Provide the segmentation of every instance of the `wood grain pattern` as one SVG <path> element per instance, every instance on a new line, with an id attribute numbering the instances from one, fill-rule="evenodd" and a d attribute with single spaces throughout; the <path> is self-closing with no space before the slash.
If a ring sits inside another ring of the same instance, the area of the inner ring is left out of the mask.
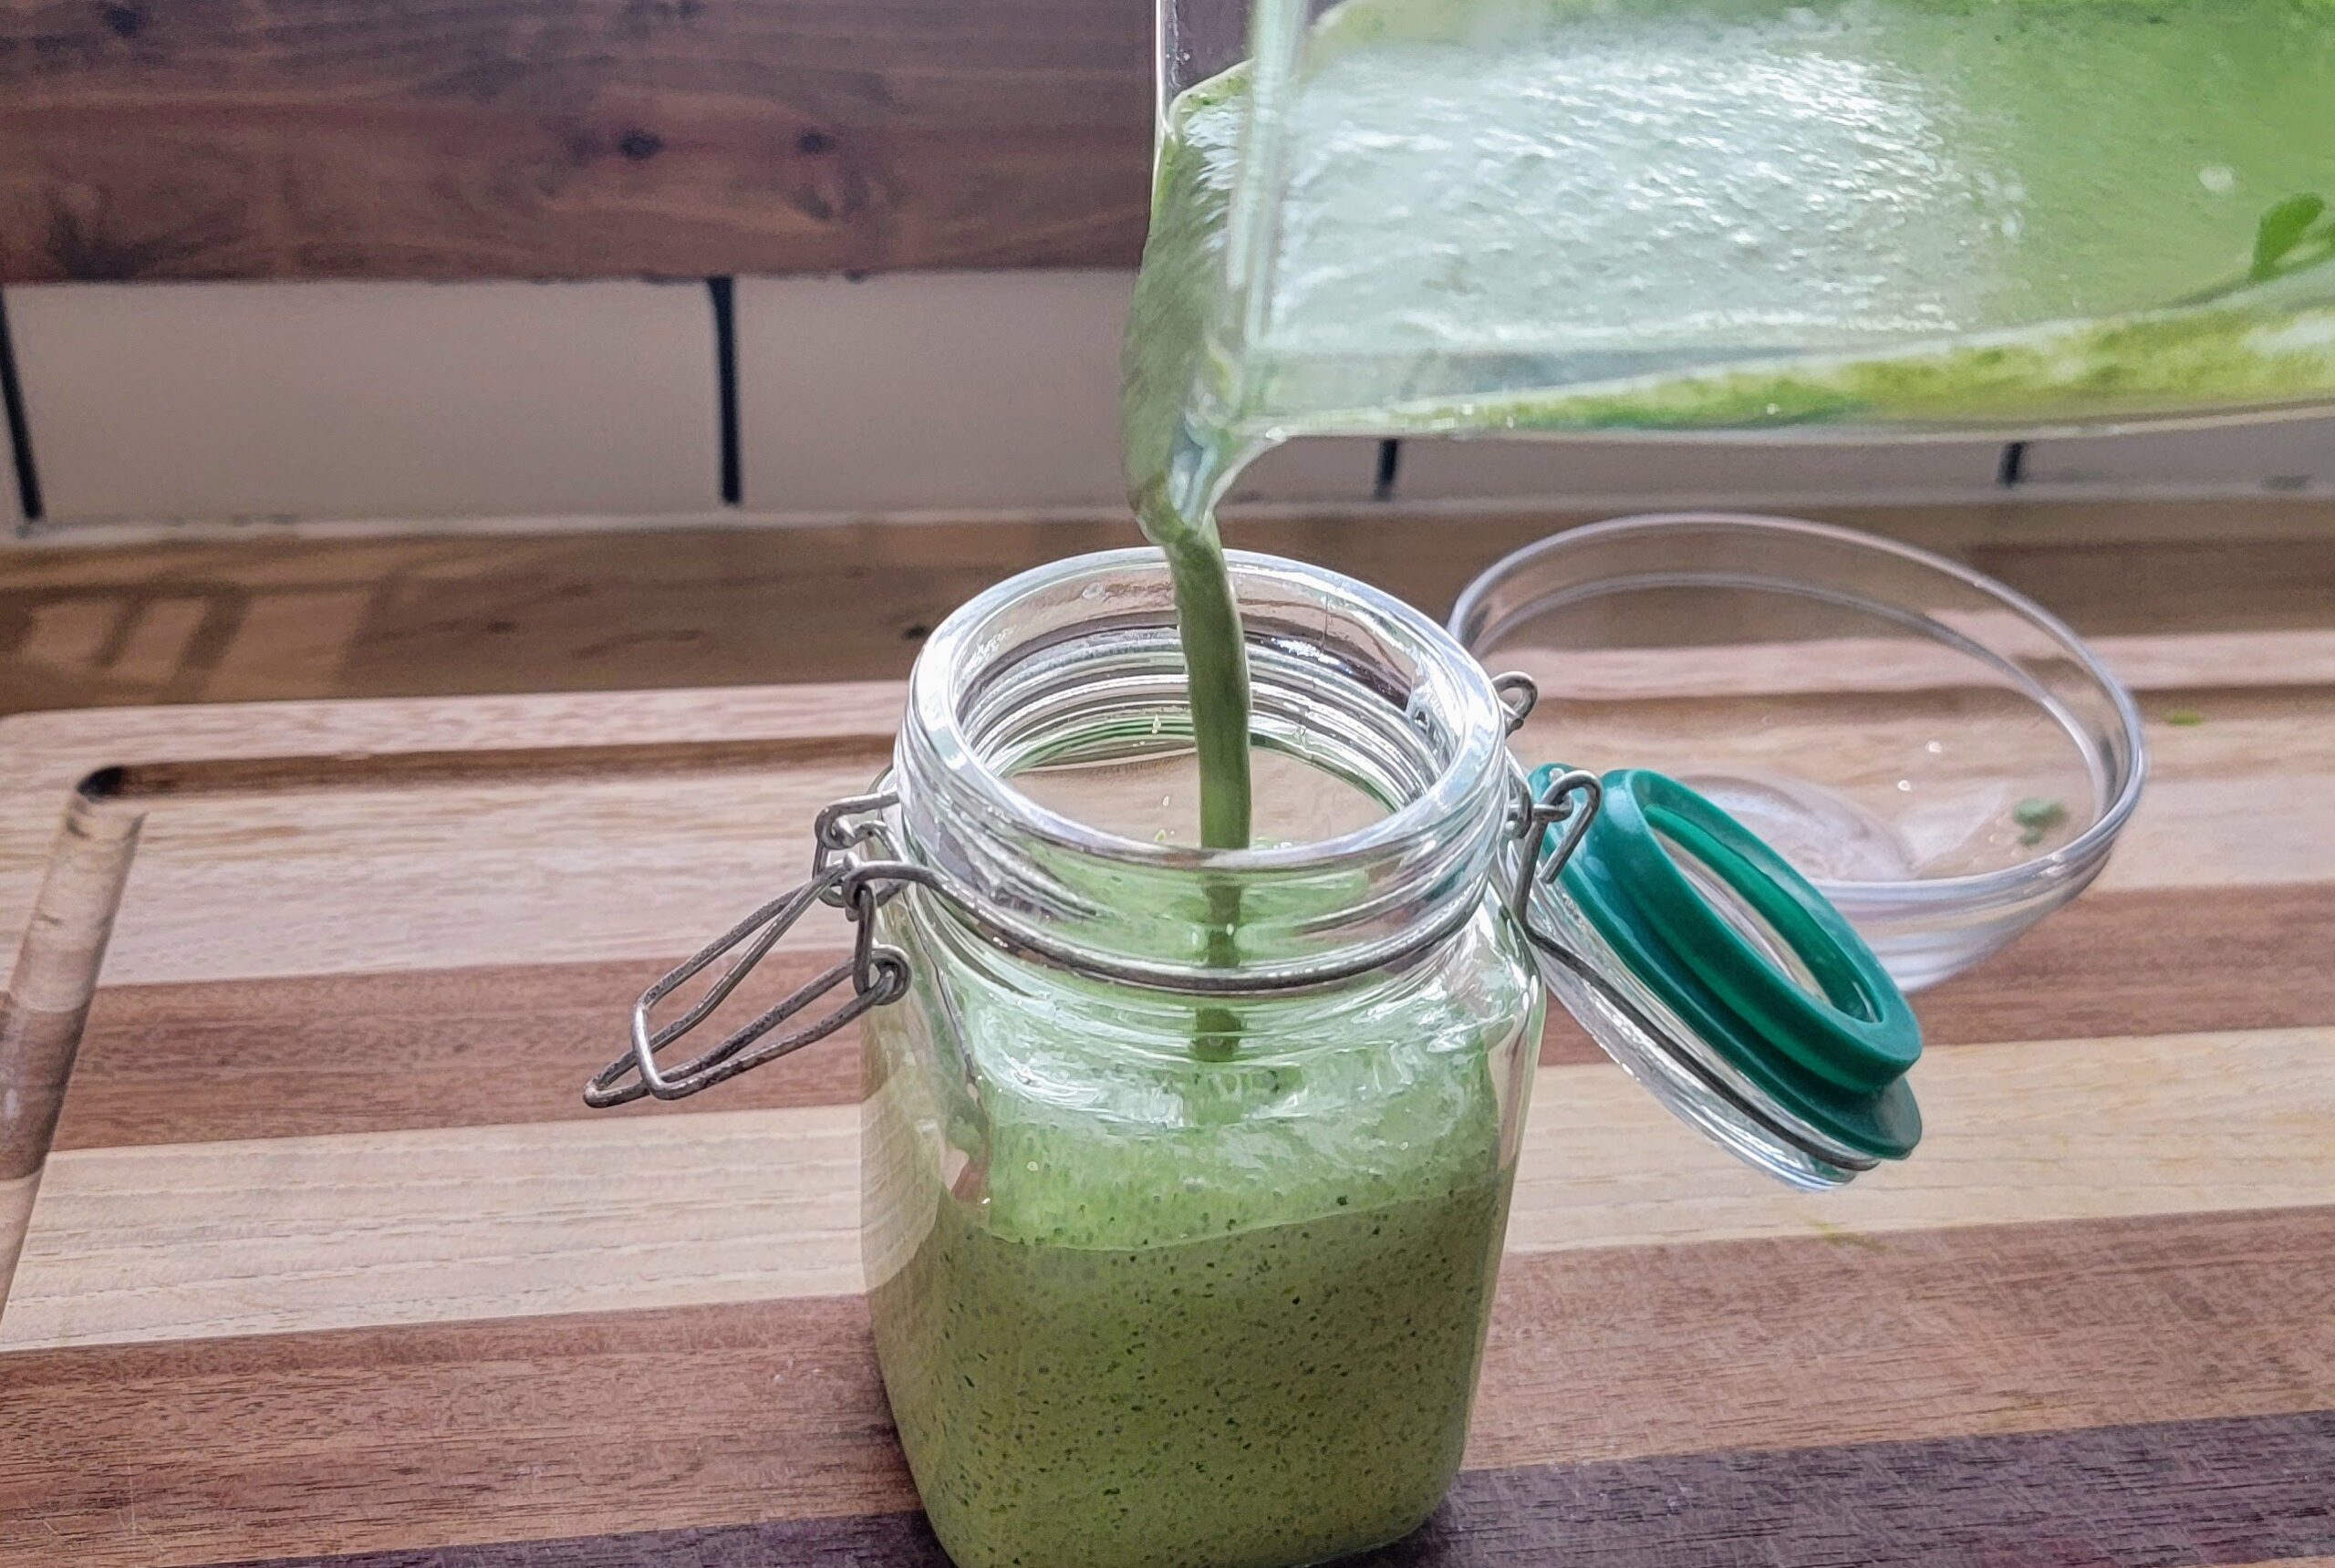
<path id="1" fill-rule="evenodd" d="M 617 1022 L 664 961 L 640 960 L 104 987 L 93 1006 L 56 1146 L 69 1149 L 568 1119 L 577 1115 L 577 1065 L 619 1048 Z M 2335 916 L 2335 885 L 2242 889 L 2095 891 L 1978 971 L 1921 994 L 1916 1006 L 1931 1047 L 2019 1040 L 2104 1037 L 2335 1024 L 2335 969 L 2320 961 Z M 791 1057 L 784 1070 L 751 1075 L 726 1086 L 719 1105 L 732 1110 L 852 1103 L 861 1091 L 855 1030 Z M 791 989 L 834 961 L 835 951 L 781 950 L 749 983 L 737 1006 Z M 1541 1048 L 1545 1066 L 1597 1062 L 1603 1053 L 1558 1009 Z M 449 1096 L 444 1085 L 492 1071 L 494 1096 Z M 640 1103 L 615 1114 L 636 1116 L 708 1108 L 715 1102 L 693 1099 L 665 1109 Z M 403 1070 L 383 1074 L 375 1064 L 393 1054 Z"/>
<path id="2" fill-rule="evenodd" d="M 861 1302 L 841 1296 L 772 1303 L 11 1355 L 5 1361 L 9 1420 L 0 1426 L 0 1564 L 157 1564 L 465 1543 L 666 1525 L 720 1524 L 787 1514 L 813 1518 L 913 1509 L 915 1497 L 883 1403 Z"/>
<path id="3" fill-rule="evenodd" d="M 2168 1565 L 2240 1562 L 2325 1551 L 2335 1540 L 2319 1480 L 2335 1457 L 2335 1412 L 2316 1412 L 2248 1419 L 1766 1452 L 1729 1453 L 1471 1474 L 1427 1531 L 1376 1556 L 1380 1567 L 1541 1562 L 1557 1551 L 1568 1563 L 1624 1565 L 1647 1562 L 1776 1568 L 1833 1561 L 1888 1568 L 1979 1568 L 2010 1560 Z"/>
<path id="4" fill-rule="evenodd" d="M 114 815 L 76 795 L 56 836 L 49 864 L 32 905 L 0 999 L 0 1307 L 7 1299 L 94 992 L 114 914 L 137 842 L 137 821 Z"/>
<path id="5" fill-rule="evenodd" d="M 0 1332 L 0 1348 L 225 1335 L 854 1293 L 859 1287 L 858 1108 L 849 1106 L 628 1120 L 587 1120 L 358 1136 L 174 1145 L 61 1155 L 53 1158 Z"/>
<path id="6" fill-rule="evenodd" d="M 1794 1196 L 1704 1144 L 1613 1068 L 1542 1069 L 1517 1180 L 1508 1245 L 1520 1251 L 1819 1233 L 1844 1237 L 1946 1226 L 2335 1202 L 2335 1031 L 2304 1031 L 1976 1046 L 1941 1053 L 1923 1064 L 1915 1079 L 1927 1127 L 1920 1159 L 1884 1168 L 1846 1188 L 1821 1195 Z"/>
<path id="7" fill-rule="evenodd" d="M 857 1109 L 846 1106 L 75 1151 L 53 1158 L 0 1330 L 0 1348 L 215 1336 L 842 1293 L 859 1289 Z M 1507 1233 L 1513 1254 L 1818 1234 L 1847 1243 L 1895 1231 L 2122 1216 L 2335 1205 L 2335 1029 L 1968 1046 L 1933 1057 L 1915 1078 L 1932 1128 L 1917 1160 L 1877 1171 L 1847 1189 L 1811 1197 L 1783 1189 L 1709 1147 L 1610 1064 L 1540 1069 Z"/>
<path id="8" fill-rule="evenodd" d="M 2142 636 L 2170 627 L 2194 626 L 2206 617 L 2223 630 L 2246 630 L 2324 624 L 2325 607 L 2335 600 L 2335 550 L 2304 547 L 2264 538 L 2160 538 L 2140 551 L 2099 539 L 2063 536 L 2055 540 L 1999 538 L 1972 546 L 1961 557 L 1988 575 L 2007 572 L 2022 590 L 2049 606 L 2080 607 L 2087 636 Z M 2229 526 L 2237 520 L 2219 505 Z"/>
<path id="9" fill-rule="evenodd" d="M 2206 1418 L 2335 1407 L 2335 1274 L 2326 1258 L 2335 1211 L 2315 1209 L 1583 1251 L 1510 1260 L 1487 1347 L 1487 1381 L 1468 1451 L 1471 1468 L 1559 1462 Z"/>
<path id="10" fill-rule="evenodd" d="M 94 767 L 289 761 L 311 769 L 317 761 L 472 753 L 504 757 L 621 743 L 638 747 L 721 746 L 746 740 L 789 742 L 889 740 L 896 729 L 904 690 L 897 680 L 720 689 L 597 693 L 586 696 L 489 696 L 456 702 L 419 699 L 201 705 L 109 714 L 23 713 L 0 722 L 0 790 L 16 793 L 67 787 Z"/>
<path id="11" fill-rule="evenodd" d="M 2335 1543 L 2311 1478 L 2335 1459 L 2335 1417 L 2300 1415 L 2018 1436 L 1693 1456 L 1465 1473 L 1427 1527 L 1401 1543 L 1345 1560 L 1354 1568 L 1518 1568 L 1560 1561 L 1627 1568 L 1652 1560 L 1678 1568 L 1795 1568 L 1821 1561 L 1909 1568 L 1995 1568 L 2048 1541 L 2052 1561 L 2181 1566 L 2275 1561 L 2297 1568 L 2330 1561 L 2286 1555 Z M 337 1568 L 742 1568 L 776 1562 L 796 1568 L 856 1568 L 873 1561 L 911 1568 L 949 1568 L 949 1560 L 918 1515 L 894 1513 L 488 1545 L 442 1552 L 348 1554 L 321 1561 Z M 1998 1499 L 2008 1490 L 2020 1502 L 2007 1510 Z"/>
<path id="12" fill-rule="evenodd" d="M 2329 930 L 2335 929 L 2335 887 L 2306 884 L 2242 888 L 2093 889 L 1979 968 L 1919 994 L 1915 1002 L 1928 1043 L 1939 1044 L 2291 1027 L 2335 1022 L 2335 968 L 2322 961 Z"/>
<path id="13" fill-rule="evenodd" d="M 380 787 L 192 795 L 152 814 L 107 972 L 116 981 L 460 965 L 493 953 L 519 961 L 669 952 L 676 931 L 697 930 L 709 909 L 749 907 L 806 862 L 810 815 L 829 800 L 865 789 L 887 753 L 901 696 L 898 685 L 884 683 L 728 693 L 614 694 L 596 699 L 493 699 L 445 707 L 423 701 L 156 710 L 149 722 L 93 729 L 65 715 L 28 714 L 0 722 L 0 945 L 13 945 L 45 867 L 45 846 L 73 784 L 94 769 L 194 758 L 254 766 L 285 761 L 288 775 L 315 779 L 318 758 L 436 757 L 466 750 L 534 760 L 556 776 L 566 751 L 601 748 L 613 734 L 638 747 L 728 746 L 747 739 L 836 742 L 809 763 L 766 774 L 713 773 L 693 785 L 663 770 L 550 787 L 525 767 L 502 769 L 472 787 L 388 778 Z M 235 898 L 238 919 L 223 923 L 214 913 L 227 886 L 261 877 L 267 898 Z M 650 871 L 654 863 L 699 872 L 649 874 L 613 898 L 614 877 Z M 514 919 L 533 900 L 542 919 Z"/>
<path id="14" fill-rule="evenodd" d="M 107 763 L 140 765 L 192 754 L 226 760 L 446 753 L 478 748 L 503 758 L 605 745 L 610 733 L 640 746 L 730 745 L 793 732 L 837 743 L 816 765 L 719 773 L 689 785 L 666 774 L 566 778 L 555 755 L 471 780 L 427 776 L 404 784 L 385 763 L 383 785 L 169 800 L 153 812 L 108 965 L 110 980 L 133 983 L 217 978 L 669 956 L 678 933 L 705 930 L 725 911 L 751 907 L 805 862 L 807 824 L 819 805 L 865 787 L 882 762 L 900 696 L 882 683 L 788 695 L 784 689 L 563 698 L 183 708 L 92 721 L 33 713 L 0 723 L 0 920 L 29 904 L 61 795 L 71 779 Z M 2203 724 L 2158 728 L 2159 774 L 2102 885 L 2120 889 L 2281 886 L 2335 881 L 2335 835 L 2317 830 L 2329 777 L 2319 736 L 2335 726 L 2335 696 L 2312 689 L 2277 694 L 2278 712 L 2208 708 Z M 264 873 L 270 897 L 243 904 L 231 925 L 212 913 L 229 881 Z"/>
<path id="15" fill-rule="evenodd" d="M 1012 572 L 1061 556 L 1133 542 L 1126 518 L 772 528 L 615 530 L 524 535 L 460 534 L 356 538 L 240 527 L 225 539 L 171 530 L 166 541 L 0 551 L 0 711 L 161 702 L 603 690 L 896 678 L 905 673 L 924 633 L 963 599 Z M 2325 605 L 2335 601 L 2335 506 L 2320 500 L 2260 500 L 1818 507 L 1814 514 L 1940 550 L 2036 596 L 2089 636 L 2325 629 Z M 1472 514 L 1396 504 L 1310 514 L 1230 517 L 1231 542 L 1345 569 L 1441 614 L 1470 576 L 1509 551 L 1597 514 L 1532 506 Z M 118 649 L 162 601 L 200 600 L 209 628 L 166 673 L 124 670 Z"/>
<path id="16" fill-rule="evenodd" d="M 226 7 L 169 0 L 72 6 L 16 0 L 0 8 L 0 282 L 165 278 L 673 276 L 955 266 L 1133 265 L 1147 213 L 1151 100 L 1148 11 L 1096 0 L 1013 0 L 969 7 L 939 0 L 862 0 L 845 9 L 804 0 L 729 5 L 699 0 L 486 0 L 440 9 L 289 0 Z"/>
<path id="17" fill-rule="evenodd" d="M 632 991 L 692 934 L 799 867 L 807 805 L 881 759 L 899 689 L 886 687 L 172 710 L 0 722 L 0 923 L 14 929 L 72 782 L 106 764 L 150 813 L 90 1034 L 0 1349 L 0 1563 L 158 1568 L 373 1552 L 364 1568 L 792 1562 L 932 1565 L 881 1402 L 851 1281 L 853 1073 L 846 1042 L 684 1113 L 585 1118 L 573 1098 Z M 2335 891 L 2334 686 L 2303 665 L 2330 623 L 2264 565 L 2330 548 L 2304 528 L 2217 576 L 2207 554 L 2185 567 L 2233 597 L 2119 628 L 2147 683 L 2158 781 L 2107 882 L 2009 953 L 1921 1002 L 1936 1050 L 1918 1071 L 1932 1136 L 1919 1160 L 1813 1201 L 1769 1192 L 1697 1144 L 1562 1030 L 1550 1034 L 1466 1476 L 1436 1527 L 1380 1559 L 1381 1568 L 1551 1562 L 2230 1564 L 2328 1556 L 2328 1413 L 2335 1410 L 2335 980 L 2324 940 Z M 2172 606 L 2130 532 L 2026 544 L 2128 564 L 2089 591 L 2104 627 L 2129 603 Z M 1402 583 L 1463 575 L 1462 542 L 1323 524 Z M 896 549 L 911 587 L 1003 570 L 945 524 Z M 803 591 L 890 615 L 909 598 L 814 569 Z M 409 607 L 459 597 L 469 556 L 429 555 Z M 1956 550 L 2018 550 L 1994 519 L 1934 518 Z M 285 593 L 341 593 L 291 550 L 270 557 Z M 94 669 L 113 637 L 98 617 L 75 646 Z M 2240 524 L 2216 513 L 2189 519 L 2214 540 Z M 780 971 L 834 941 L 812 932 Z"/>
<path id="18" fill-rule="evenodd" d="M 623 1049 L 622 1018 L 664 961 L 634 960 L 109 987 L 99 993 L 57 1139 L 59 1149 L 345 1134 L 570 1119 L 581 1116 L 580 1076 Z M 623 1117 L 857 1102 L 861 1088 L 856 1031 L 852 1029 L 789 1058 L 785 1071 L 746 1075 L 719 1096 L 661 1106 L 643 1101 L 604 1115 Z M 842 950 L 780 950 L 756 971 L 733 1005 L 764 1004 L 832 964 Z M 447 1085 L 491 1076 L 495 1093 L 450 1096 Z M 401 1071 L 383 1074 L 377 1063 L 393 1055 Z"/>
<path id="19" fill-rule="evenodd" d="M 835 1299 L 11 1354 L 1 1361 L 10 1420 L 0 1424 L 0 1564 L 155 1564 L 441 1548 L 903 1511 L 914 1506 L 883 1409 L 858 1302 Z M 2293 1211 L 1900 1234 L 1862 1244 L 1814 1239 L 1589 1251 L 1517 1260 L 1505 1271 L 1469 1463 L 1481 1469 L 2061 1430 L 2070 1428 L 2274 1416 L 2335 1406 L 2335 1211 Z"/>
<path id="20" fill-rule="evenodd" d="M 1493 661 L 1531 673 L 1547 691 L 1676 710 L 1709 699 L 1762 699 L 1781 713 L 1849 706 L 1875 692 L 1942 697 L 1974 685 L 1968 656 L 1948 646 L 1902 638 L 1862 637 L 1763 642 L 1737 639 L 1721 628 L 1714 645 L 1591 649 L 1503 643 Z M 2335 631 L 2280 630 L 2098 638 L 2093 649 L 2134 692 L 2238 687 L 2271 690 L 2335 684 Z M 1942 614 L 1937 620 L 1964 636 L 1996 646 L 2021 647 L 2024 624 L 2006 611 L 1977 615 Z"/>

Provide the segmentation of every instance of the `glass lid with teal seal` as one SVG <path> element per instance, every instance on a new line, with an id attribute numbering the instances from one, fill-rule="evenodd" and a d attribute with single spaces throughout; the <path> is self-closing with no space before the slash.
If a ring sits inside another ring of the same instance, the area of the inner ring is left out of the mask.
<path id="1" fill-rule="evenodd" d="M 1719 807 L 1676 780 L 1645 769 L 1621 769 L 1599 776 L 1551 764 L 1531 774 L 1532 816 L 1523 841 L 1532 862 L 1517 882 L 1516 910 L 1546 983 L 1607 1053 L 1679 1117 L 1753 1166 L 1799 1188 L 1825 1189 L 1914 1151 L 1922 1118 L 1905 1075 L 1921 1054 L 1920 1028 L 1904 996 L 1849 921 L 1780 855 Z"/>

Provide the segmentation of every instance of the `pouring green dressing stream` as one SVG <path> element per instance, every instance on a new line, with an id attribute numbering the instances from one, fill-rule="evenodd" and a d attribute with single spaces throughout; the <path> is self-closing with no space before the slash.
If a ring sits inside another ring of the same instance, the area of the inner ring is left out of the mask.
<path id="1" fill-rule="evenodd" d="M 1124 358 L 1123 444 L 1131 502 L 1144 534 L 1166 554 L 1175 587 L 1180 642 L 1186 658 L 1199 783 L 1199 843 L 1209 849 L 1246 849 L 1251 836 L 1248 662 L 1239 614 L 1215 518 L 1216 504 L 1240 470 L 1266 448 L 1263 441 L 1243 443 L 1230 423 L 1212 421 L 1197 397 L 1223 250 L 1223 193 L 1208 188 L 1230 177 L 1232 149 L 1215 165 L 1182 155 L 1173 140 L 1162 152 L 1154 197 L 1153 222 L 1130 320 Z"/>
<path id="2" fill-rule="evenodd" d="M 1771 429 L 1808 424 L 1960 431 L 2293 405 L 2335 393 L 2335 224 L 2319 192 L 2335 191 L 2335 144 L 2323 121 L 2335 92 L 2335 5 L 2325 0 L 1346 0 L 1308 24 L 1306 0 L 1256 0 L 1251 61 L 1188 88 L 1168 106 L 1124 367 L 1123 441 L 1133 507 L 1172 566 L 1189 680 L 1204 847 L 1246 848 L 1251 828 L 1248 667 L 1213 510 L 1243 465 L 1292 435 Z M 1220 961 L 1237 962 L 1238 891 L 1225 888 Z"/>
<path id="3" fill-rule="evenodd" d="M 1176 597 L 1179 640 L 1185 658 L 1199 784 L 1199 844 L 1209 849 L 1244 849 L 1251 846 L 1253 822 L 1249 669 L 1242 624 L 1215 516 L 1216 504 L 1236 476 L 1268 443 L 1242 443 L 1229 424 L 1212 422 L 1196 399 L 1223 249 L 1223 198 L 1212 186 L 1230 176 L 1234 149 L 1214 165 L 1179 154 L 1172 139 L 1162 151 L 1154 196 L 1153 220 L 1129 321 L 1123 364 L 1123 444 L 1131 503 L 1144 533 L 1167 556 Z M 1225 879 L 1209 886 L 1209 961 L 1220 968 L 1238 962 L 1239 885 Z M 1223 1059 L 1238 1048 L 1238 1019 L 1229 1009 L 1203 1011 L 1193 1050 L 1205 1059 Z"/>

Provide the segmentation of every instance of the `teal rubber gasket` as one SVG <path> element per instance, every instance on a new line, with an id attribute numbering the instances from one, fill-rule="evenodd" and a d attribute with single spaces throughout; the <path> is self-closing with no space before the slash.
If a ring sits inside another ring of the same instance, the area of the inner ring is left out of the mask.
<path id="1" fill-rule="evenodd" d="M 1709 801 L 1664 774 L 1622 769 L 1603 776 L 1603 805 L 1562 874 L 1565 890 L 1625 966 L 1736 1070 L 1786 1111 L 1849 1148 L 1874 1158 L 1903 1158 L 1920 1139 L 1920 1112 L 1904 1075 L 1921 1054 L 1920 1029 L 1904 997 L 1848 921 L 1780 856 Z M 1825 994 L 1812 996 L 1714 909 L 1662 840 L 1666 835 L 1751 908 L 1797 955 Z M 1537 793 L 1556 771 L 1543 768 L 1533 776 Z"/>

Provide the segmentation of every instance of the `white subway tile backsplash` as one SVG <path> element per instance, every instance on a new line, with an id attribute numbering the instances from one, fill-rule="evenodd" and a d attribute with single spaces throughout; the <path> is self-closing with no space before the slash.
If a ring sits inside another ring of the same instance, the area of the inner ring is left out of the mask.
<path id="1" fill-rule="evenodd" d="M 2002 449 L 2000 442 L 1963 441 L 1852 443 L 1791 438 L 1765 441 L 1569 437 L 1546 440 L 1479 440 L 1416 439 L 1404 441 L 1396 493 L 1403 500 L 1549 497 L 1679 497 L 1729 504 L 1768 498 L 1882 498 L 1980 492 L 1995 484 Z"/>
<path id="2" fill-rule="evenodd" d="M 47 514 L 50 522 L 281 515 L 312 517 L 648 514 L 705 511 L 719 505 L 719 416 L 711 309 L 704 285 L 617 283 L 73 285 L 10 289 L 8 305 Z"/>
<path id="3" fill-rule="evenodd" d="M 739 279 L 736 334 L 744 503 L 749 510 L 784 513 L 1105 505 L 1122 501 L 1117 410 L 1120 340 L 1132 286 L 1131 273 L 1095 271 L 887 275 L 856 282 L 839 278 Z"/>
<path id="4" fill-rule="evenodd" d="M 1124 499 L 1118 412 L 1121 345 L 1133 275 L 1105 270 L 904 275 L 867 278 L 741 279 L 737 286 L 737 343 L 744 502 L 751 511 L 780 514 L 1120 505 Z M 1292 442 L 1268 454 L 1242 475 L 1230 498 L 1236 504 L 1365 501 L 1375 475 L 1376 442 L 1317 441 Z"/>
<path id="5" fill-rule="evenodd" d="M 317 518 L 698 514 L 719 507 L 720 425 L 711 306 L 703 285 L 597 284 L 108 285 L 14 287 L 5 293 L 39 479 L 50 523 L 284 515 Z M 1118 359 L 1132 274 L 1028 271 L 738 281 L 735 321 L 744 506 L 774 514 L 1121 506 Z M 2003 447 L 1993 441 L 1870 443 L 1580 438 L 1553 441 L 1405 440 L 1395 493 L 1401 501 L 1672 499 L 1740 504 L 1994 494 Z M 2323 418 L 2028 442 L 2025 485 L 2102 491 L 2335 488 L 2335 420 Z M 1311 439 L 1278 448 L 1238 480 L 1233 504 L 1337 504 L 1367 502 L 1378 477 L 1378 441 Z M 0 445 L 0 533 L 20 525 L 15 475 Z"/>
<path id="6" fill-rule="evenodd" d="M 1115 272 L 889 275 L 871 279 L 744 279 L 738 284 L 738 343 L 745 499 L 750 510 L 779 513 L 1117 504 L 1121 497 L 1117 420 L 1120 340 L 1133 277 Z M 1545 443 L 1406 441 L 1398 493 L 1405 499 L 1510 498 L 1539 495 L 1919 493 L 1986 489 L 1993 483 L 2001 447 L 1992 442 L 1904 443 L 1893 446 L 1655 444 L 1610 441 Z M 1379 452 L 1375 441 L 1297 441 L 1267 455 L 1236 483 L 1233 504 L 1356 503 L 1372 495 Z"/>
<path id="7" fill-rule="evenodd" d="M 2117 434 L 2041 440 L 2028 444 L 2023 470 L 2025 483 L 2133 489 L 2173 487 L 2306 489 L 2335 485 L 2335 419 L 2304 417 L 2185 430 L 2134 431 Z"/>

